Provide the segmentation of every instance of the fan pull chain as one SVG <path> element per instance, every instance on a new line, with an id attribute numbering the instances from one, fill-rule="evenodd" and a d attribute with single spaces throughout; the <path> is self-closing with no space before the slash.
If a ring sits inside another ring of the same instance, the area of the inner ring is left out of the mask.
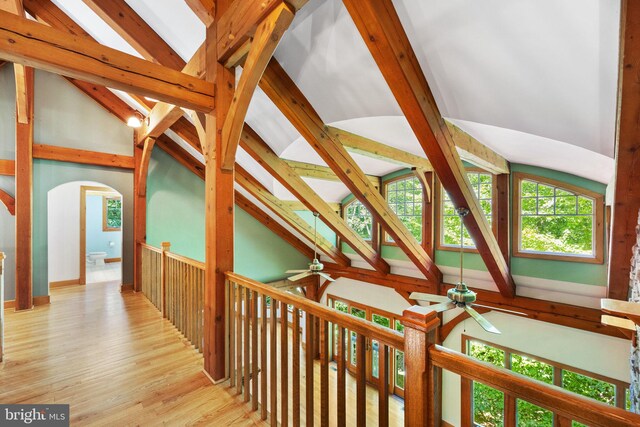
<path id="1" fill-rule="evenodd" d="M 464 283 L 463 282 L 463 265 L 464 243 L 464 227 L 463 220 L 465 216 L 469 214 L 469 209 L 462 207 L 456 209 L 456 213 L 458 214 L 461 221 L 460 230 L 460 284 Z"/>

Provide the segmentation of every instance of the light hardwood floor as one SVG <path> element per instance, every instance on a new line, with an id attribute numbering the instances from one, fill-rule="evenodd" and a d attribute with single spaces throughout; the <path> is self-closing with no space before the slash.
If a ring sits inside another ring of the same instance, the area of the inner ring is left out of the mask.
<path id="1" fill-rule="evenodd" d="M 31 311 L 16 313 L 7 309 L 5 359 L 0 365 L 0 403 L 66 403 L 71 405 L 71 421 L 73 426 L 88 425 L 122 426 L 131 425 L 265 425 L 225 384 L 213 386 L 202 372 L 202 357 L 192 349 L 141 293 L 120 293 L 118 281 L 86 286 L 71 286 L 53 290 L 50 305 L 37 307 Z"/>
<path id="2" fill-rule="evenodd" d="M 225 426 L 266 425 L 235 392 L 227 383 L 213 385 L 202 372 L 202 358 L 141 293 L 120 293 L 118 281 L 83 286 L 69 286 L 52 290 L 51 305 L 37 307 L 31 311 L 15 313 L 11 309 L 6 312 L 5 359 L 0 365 L 0 403 L 65 403 L 71 405 L 72 426 L 91 425 L 107 426 L 200 425 Z M 355 380 L 347 374 L 347 425 L 355 425 Z M 377 425 L 377 390 L 367 386 L 367 425 Z M 390 402 L 390 425 L 403 425 L 403 401 L 391 397 Z M 330 370 L 330 396 L 331 426 L 335 424 L 335 368 Z M 315 372 L 315 387 L 319 388 L 319 365 L 316 361 Z M 320 425 L 318 401 L 315 410 L 316 425 Z M 301 407 L 304 417 L 304 403 Z"/>

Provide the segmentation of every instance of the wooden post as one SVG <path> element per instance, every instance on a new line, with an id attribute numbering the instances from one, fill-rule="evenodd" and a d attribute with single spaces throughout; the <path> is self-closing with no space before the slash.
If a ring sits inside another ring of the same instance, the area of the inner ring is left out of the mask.
<path id="1" fill-rule="evenodd" d="M 414 306 L 403 312 L 402 323 L 405 327 L 405 361 L 406 383 L 411 385 L 405 389 L 405 426 L 435 426 L 440 417 L 435 410 L 435 394 L 434 385 L 436 384 L 434 370 L 430 363 L 428 350 L 430 346 L 436 343 L 436 329 L 440 322 L 435 311 L 426 307 Z"/>
<path id="2" fill-rule="evenodd" d="M 218 60 L 216 25 L 212 24 L 207 28 L 206 41 L 206 80 L 215 83 L 215 97 L 216 107 L 215 112 L 206 115 L 206 139 L 203 144 L 206 167 L 205 192 L 206 217 L 205 222 L 205 269 L 204 370 L 214 382 L 225 378 L 225 354 L 226 350 L 225 323 L 225 271 L 233 271 L 234 207 L 234 170 L 226 171 L 221 168 L 222 160 L 221 153 L 225 152 L 221 137 L 222 127 L 233 98 L 235 85 L 235 70 L 225 68 Z M 228 8 L 229 0 L 217 0 L 216 5 L 216 21 Z"/>
<path id="3" fill-rule="evenodd" d="M 166 317 L 166 293 L 167 271 L 167 254 L 170 250 L 171 245 L 170 242 L 162 242 L 161 245 L 162 250 L 161 259 L 161 310 L 163 317 Z"/>
<path id="4" fill-rule="evenodd" d="M 15 172 L 16 200 L 15 210 L 16 214 L 16 267 L 15 280 L 16 284 L 15 307 L 16 311 L 20 310 L 31 309 L 33 305 L 32 290 L 32 239 L 33 199 L 32 195 L 33 187 L 33 96 L 34 70 L 30 67 L 25 67 L 25 87 L 27 103 L 28 117 L 27 123 L 21 123 L 16 119 L 16 168 Z"/>
<path id="5" fill-rule="evenodd" d="M 134 132 L 133 142 L 135 166 L 134 175 L 134 291 L 139 292 L 142 288 L 142 250 L 140 243 L 146 242 L 146 194 L 140 195 L 139 187 L 140 187 L 139 179 L 143 161 L 143 148 L 134 143 L 137 139 L 137 132 Z"/>

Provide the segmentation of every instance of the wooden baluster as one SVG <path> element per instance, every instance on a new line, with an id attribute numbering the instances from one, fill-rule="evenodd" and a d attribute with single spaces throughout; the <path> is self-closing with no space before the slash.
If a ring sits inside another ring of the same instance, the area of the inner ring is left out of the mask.
<path id="1" fill-rule="evenodd" d="M 244 350 L 244 364 L 243 368 L 244 382 L 244 402 L 250 402 L 250 366 L 251 360 L 250 337 L 250 303 L 251 290 L 245 287 L 244 310 L 243 309 L 244 319 L 243 344 Z"/>
<path id="2" fill-rule="evenodd" d="M 281 382 L 281 427 L 287 427 L 288 425 L 288 358 L 289 353 L 288 346 L 288 311 L 286 302 L 281 302 L 280 307 L 281 337 L 280 350 Z"/>
<path id="3" fill-rule="evenodd" d="M 293 427 L 300 427 L 300 312 L 298 308 L 294 308 L 292 315 L 293 316 L 292 337 L 292 399 L 293 421 Z"/>
<path id="4" fill-rule="evenodd" d="M 270 422 L 272 426 L 278 426 L 277 415 L 277 312 L 278 302 L 273 298 L 271 298 L 270 311 L 271 316 L 270 333 L 270 398 L 271 402 L 270 403 L 271 417 Z"/>
<path id="5" fill-rule="evenodd" d="M 240 394 L 242 390 L 242 322 L 241 324 L 242 318 L 241 319 L 242 309 L 242 300 L 243 286 L 238 285 L 236 292 L 236 378 L 236 393 Z"/>
<path id="6" fill-rule="evenodd" d="M 235 340 L 236 336 L 235 325 L 236 310 L 235 303 L 235 292 L 236 284 L 227 280 L 227 283 L 229 291 L 229 329 L 229 365 L 230 387 L 235 387 L 235 374 L 236 370 L 235 357 Z"/>
<path id="7" fill-rule="evenodd" d="M 358 334 L 356 338 L 356 391 L 357 389 L 356 398 L 356 409 L 357 413 L 356 418 L 357 427 L 362 427 L 366 426 L 366 347 L 366 340 L 365 336 Z"/>
<path id="8" fill-rule="evenodd" d="M 379 422 L 379 426 L 386 427 L 389 425 L 389 403 L 388 399 L 389 395 L 389 350 L 388 346 L 381 343 L 379 343 L 379 349 L 378 353 L 379 367 L 378 371 L 379 377 L 378 392 Z"/>
<path id="9" fill-rule="evenodd" d="M 345 348 L 344 344 L 345 338 L 345 328 L 338 325 L 337 362 L 337 425 L 340 427 L 346 426 L 346 377 L 345 354 Z"/>
<path id="10" fill-rule="evenodd" d="M 315 321 L 314 316 L 307 312 L 305 315 L 305 382 L 306 408 L 306 426 L 314 426 L 314 352 L 313 348 L 314 336 L 313 326 Z"/>
<path id="11" fill-rule="evenodd" d="M 161 292 L 160 296 L 161 306 L 161 310 L 163 317 L 166 317 L 166 294 L 167 272 L 167 262 L 168 260 L 167 253 L 170 249 L 170 242 L 162 242 L 161 267 Z"/>
<path id="12" fill-rule="evenodd" d="M 321 426 L 329 426 L 329 358 L 328 321 L 320 318 L 320 348 L 321 368 L 320 372 L 321 388 L 321 398 L 320 402 L 321 418 Z"/>
<path id="13" fill-rule="evenodd" d="M 473 383 L 470 379 L 461 377 L 461 412 L 462 416 L 461 421 L 461 427 L 470 427 L 474 424 L 472 420 L 473 416 L 471 404 Z M 406 375 L 405 378 L 405 386 L 406 384 Z M 557 423 L 553 425 L 557 427 Z"/>
<path id="14" fill-rule="evenodd" d="M 252 369 L 251 379 L 252 383 L 252 410 L 256 411 L 258 408 L 258 334 L 258 293 L 254 290 L 252 294 L 251 323 L 251 343 L 252 361 L 251 365 Z"/>
<path id="15" fill-rule="evenodd" d="M 261 324 L 260 345 L 261 353 L 260 351 L 261 360 L 260 365 L 261 369 L 260 378 L 261 383 L 260 388 L 261 414 L 261 419 L 266 421 L 267 417 L 267 375 L 269 371 L 267 365 L 267 336 L 268 332 L 267 325 L 267 311 L 266 296 L 261 294 Z"/>

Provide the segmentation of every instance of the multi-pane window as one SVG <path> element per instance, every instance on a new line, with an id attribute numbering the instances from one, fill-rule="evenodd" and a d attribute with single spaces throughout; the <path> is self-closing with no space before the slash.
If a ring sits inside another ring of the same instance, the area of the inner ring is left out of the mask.
<path id="1" fill-rule="evenodd" d="M 514 247 L 518 256 L 535 256 L 539 254 L 554 256 L 570 257 L 601 262 L 602 252 L 601 248 L 603 236 L 601 231 L 602 195 L 554 181 L 516 173 L 514 185 L 514 217 L 516 223 Z"/>
<path id="2" fill-rule="evenodd" d="M 463 347 L 467 354 L 479 360 L 512 370 L 517 373 L 548 384 L 556 384 L 567 390 L 619 408 L 628 408 L 627 396 L 629 384 L 573 368 L 478 340 L 463 336 Z M 522 399 L 509 400 L 502 392 L 482 383 L 472 382 L 470 395 L 463 396 L 463 399 L 471 399 L 471 413 L 466 415 L 472 418 L 473 425 L 488 426 L 500 426 L 508 424 L 522 426 L 552 427 L 554 423 L 554 413 Z M 506 414 L 514 414 L 515 420 L 505 421 Z M 572 425 L 575 427 L 583 425 L 573 420 Z"/>
<path id="3" fill-rule="evenodd" d="M 459 247 L 461 235 L 461 221 L 447 192 L 442 187 L 441 191 L 442 197 L 441 210 L 440 247 Z M 475 171 L 468 171 L 467 175 L 473 189 L 480 203 L 480 205 L 489 223 L 492 224 L 493 188 L 493 178 L 490 173 Z M 463 231 L 464 247 L 469 248 L 476 248 L 468 232 L 465 227 Z"/>
<path id="4" fill-rule="evenodd" d="M 422 241 L 423 213 L 423 207 L 424 201 L 422 183 L 414 176 L 408 176 L 408 177 L 397 179 L 387 183 L 385 186 L 386 198 L 388 204 L 411 233 L 420 243 Z M 389 243 L 394 242 L 390 235 L 385 235 L 385 242 Z"/>
<path id="5" fill-rule="evenodd" d="M 365 206 L 358 200 L 355 199 L 348 203 L 344 208 L 344 214 L 348 225 L 351 228 L 366 241 L 371 241 L 373 233 L 373 219 L 371 214 Z"/>
<path id="6" fill-rule="evenodd" d="M 106 197 L 106 195 L 103 199 L 103 231 L 117 231 L 121 230 L 122 222 L 122 202 L 120 197 Z"/>

